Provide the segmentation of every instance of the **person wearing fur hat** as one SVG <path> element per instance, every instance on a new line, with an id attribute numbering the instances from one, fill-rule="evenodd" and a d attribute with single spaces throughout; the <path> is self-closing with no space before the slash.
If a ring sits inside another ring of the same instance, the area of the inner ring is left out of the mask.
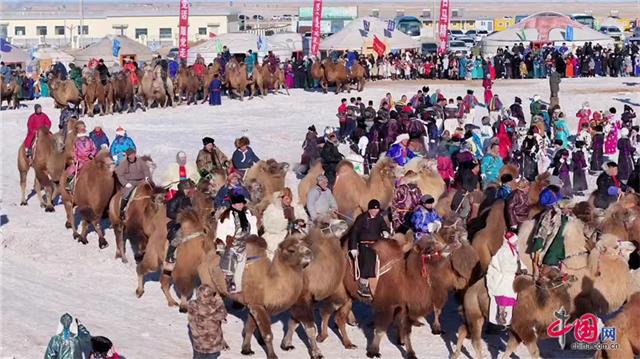
<path id="1" fill-rule="evenodd" d="M 387 156 L 394 160 L 398 165 L 403 166 L 416 156 L 408 147 L 408 145 L 410 138 L 409 134 L 404 133 L 396 136 L 396 141 L 392 144 L 387 153 Z"/>
<path id="2" fill-rule="evenodd" d="M 279 244 L 295 228 L 298 221 L 306 223 L 308 219 L 305 209 L 296 201 L 294 201 L 292 192 L 290 188 L 286 187 L 281 191 L 274 192 L 271 202 L 264 211 L 262 222 L 264 230 L 263 237 L 267 243 L 267 256 L 271 259 Z"/>
<path id="3" fill-rule="evenodd" d="M 614 161 L 609 161 L 603 165 L 603 172 L 598 177 L 596 182 L 597 188 L 595 195 L 594 204 L 596 208 L 606 209 L 610 205 L 618 200 L 619 197 L 622 193 L 627 191 L 627 185 L 620 180 L 618 174 L 619 167 Z"/>
<path id="4" fill-rule="evenodd" d="M 89 136 L 99 150 L 102 149 L 109 149 L 110 142 L 107 136 L 102 127 L 103 126 L 99 124 L 95 124 L 94 128 L 89 134 Z"/>
<path id="5" fill-rule="evenodd" d="M 337 133 L 333 132 L 328 135 L 327 140 L 322 148 L 320 152 L 320 157 L 322 162 L 322 166 L 325 174 L 329 181 L 329 187 L 332 188 L 336 178 L 336 170 L 337 166 L 343 158 L 343 156 L 338 150 L 338 139 L 336 134 Z"/>
<path id="6" fill-rule="evenodd" d="M 436 234 L 442 225 L 442 219 L 438 214 L 434 207 L 435 203 L 435 199 L 429 194 L 425 194 L 421 198 L 418 205 L 411 214 L 410 219 L 411 225 L 416 234 L 416 240 L 419 240 L 423 236 L 429 234 Z"/>
<path id="7" fill-rule="evenodd" d="M 578 195 L 582 195 L 584 191 L 588 191 L 588 185 L 585 171 L 588 166 L 586 161 L 585 154 L 583 151 L 584 142 L 577 140 L 575 143 L 575 148 L 572 153 L 571 160 L 571 167 L 573 174 L 573 190 L 574 194 Z"/>
<path id="8" fill-rule="evenodd" d="M 571 172 L 572 164 L 569 158 L 570 154 L 568 150 L 562 147 L 555 155 L 552 163 L 550 168 L 553 168 L 552 174 L 557 177 L 563 182 L 563 186 L 561 188 L 561 193 L 563 197 L 568 198 L 572 197 L 572 190 L 570 172 Z"/>
<path id="9" fill-rule="evenodd" d="M 194 163 L 187 160 L 187 154 L 183 151 L 179 151 L 176 155 L 176 161 L 170 164 L 163 174 L 162 177 L 162 186 L 168 190 L 165 199 L 170 200 L 178 189 L 178 184 L 182 181 L 190 180 L 194 183 L 198 183 L 199 178 L 197 169 Z"/>
<path id="10" fill-rule="evenodd" d="M 627 104 L 626 105 L 625 103 L 623 112 L 621 116 L 621 120 L 624 126 L 628 128 L 630 128 L 633 126 L 633 122 L 636 117 L 636 114 L 633 108 Z"/>
<path id="11" fill-rule="evenodd" d="M 557 234 L 562 232 L 568 220 L 567 216 L 562 214 L 562 211 L 558 204 L 562 198 L 561 191 L 563 183 L 557 176 L 552 176 L 548 179 L 550 184 L 539 194 L 539 204 L 544 210 L 534 217 L 535 221 L 532 240 L 530 244 L 534 258 L 534 266 L 537 268 L 543 265 L 558 266 L 564 258 L 564 243 L 563 236 L 557 236 Z"/>
<path id="12" fill-rule="evenodd" d="M 235 140 L 235 145 L 236 149 L 232 155 L 232 163 L 235 169 L 243 176 L 248 169 L 254 164 L 260 160 L 249 145 L 250 145 L 250 141 L 245 135 Z"/>
<path id="13" fill-rule="evenodd" d="M 518 122 L 517 126 L 520 127 L 526 127 L 526 122 L 524 114 L 522 107 L 522 101 L 520 98 L 516 96 L 514 102 L 509 108 L 513 117 L 517 118 Z"/>
<path id="14" fill-rule="evenodd" d="M 231 165 L 227 157 L 215 144 L 215 140 L 210 137 L 205 137 L 202 139 L 203 147 L 198 153 L 196 160 L 197 169 L 201 177 L 207 180 L 212 180 L 214 176 L 219 175 L 224 176 L 227 168 Z"/>
<path id="15" fill-rule="evenodd" d="M 306 135 L 302 146 L 303 150 L 303 153 L 301 157 L 300 166 L 298 173 L 302 176 L 306 174 L 309 169 L 311 164 L 320 157 L 319 143 L 319 139 L 317 131 L 315 125 L 308 126 L 308 131 Z"/>
<path id="16" fill-rule="evenodd" d="M 221 208 L 228 208 L 230 205 L 231 196 L 235 195 L 242 195 L 245 199 L 250 200 L 250 194 L 246 188 L 242 185 L 241 180 L 241 175 L 237 171 L 231 170 L 227 176 L 226 184 L 216 193 L 214 200 L 214 205 L 216 209 Z"/>
<path id="17" fill-rule="evenodd" d="M 80 121 L 76 125 L 77 136 L 74 145 L 74 162 L 71 166 L 67 167 L 67 178 L 66 187 L 68 191 L 72 191 L 74 184 L 74 180 L 79 172 L 84 166 L 88 162 L 94 158 L 98 151 L 93 141 L 88 136 L 84 122 Z"/>
<path id="18" fill-rule="evenodd" d="M 124 128 L 119 126 L 116 130 L 116 136 L 113 141 L 110 148 L 110 152 L 112 156 L 116 166 L 125 158 L 127 150 L 131 149 L 136 150 L 136 146 L 133 140 L 128 135 Z"/>
<path id="19" fill-rule="evenodd" d="M 618 140 L 617 147 L 619 151 L 618 155 L 618 159 L 619 173 L 618 175 L 620 180 L 626 183 L 630 177 L 633 170 L 634 164 L 633 160 L 636 149 L 633 147 L 629 138 L 629 132 L 628 128 L 624 127 L 620 130 L 620 139 Z"/>
<path id="20" fill-rule="evenodd" d="M 170 273 L 173 269 L 173 265 L 175 262 L 175 251 L 178 245 L 175 241 L 180 225 L 177 221 L 178 213 L 193 206 L 191 200 L 193 196 L 195 187 L 195 183 L 189 179 L 186 178 L 179 181 L 176 190 L 166 204 L 166 216 L 169 220 L 167 223 L 167 239 L 169 243 L 163 268 Z"/>
<path id="21" fill-rule="evenodd" d="M 366 298 L 371 298 L 372 294 L 369 288 L 369 278 L 376 278 L 376 266 L 377 254 L 372 247 L 377 241 L 383 238 L 389 238 L 389 229 L 384 218 L 381 214 L 381 206 L 379 200 L 373 199 L 368 202 L 368 210 L 358 216 L 355 220 L 349 237 L 348 246 L 349 252 L 354 260 L 357 264 L 359 273 L 358 290 L 358 294 Z"/>
<path id="22" fill-rule="evenodd" d="M 338 208 L 336 201 L 329 187 L 329 180 L 325 175 L 321 175 L 316 178 L 316 185 L 309 192 L 307 196 L 306 208 L 310 216 L 310 219 L 314 221 L 321 220 L 325 220 L 327 218 L 333 217 L 333 212 L 337 210 Z"/>

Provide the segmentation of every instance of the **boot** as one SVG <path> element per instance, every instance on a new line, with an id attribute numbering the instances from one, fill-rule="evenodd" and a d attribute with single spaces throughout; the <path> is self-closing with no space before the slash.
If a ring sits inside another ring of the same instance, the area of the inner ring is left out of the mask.
<path id="1" fill-rule="evenodd" d="M 361 279 L 358 283 L 358 288 L 357 293 L 361 296 L 365 298 L 371 298 L 372 296 L 368 283 L 368 280 L 363 280 Z"/>
<path id="2" fill-rule="evenodd" d="M 124 194 L 122 198 L 121 198 L 119 211 L 120 215 L 120 219 L 124 221 L 125 217 L 125 209 L 127 205 L 128 201 L 128 197 L 125 197 Z"/>
<path id="3" fill-rule="evenodd" d="M 72 175 L 73 176 L 68 176 L 66 180 L 66 185 L 65 187 L 68 192 L 70 192 L 73 190 L 74 184 L 74 176 Z"/>
<path id="4" fill-rule="evenodd" d="M 228 291 L 231 295 L 232 294 L 237 292 L 235 283 L 233 278 L 233 274 L 229 275 L 227 275 L 225 279 L 227 286 Z"/>
<path id="5" fill-rule="evenodd" d="M 32 155 L 33 153 L 32 148 L 27 148 L 26 150 L 25 148 L 25 153 L 27 158 L 30 160 L 32 159 Z"/>

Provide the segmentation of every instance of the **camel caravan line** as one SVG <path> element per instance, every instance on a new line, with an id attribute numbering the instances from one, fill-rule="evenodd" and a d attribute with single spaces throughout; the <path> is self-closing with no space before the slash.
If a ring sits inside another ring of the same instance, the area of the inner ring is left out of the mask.
<path id="1" fill-rule="evenodd" d="M 153 106 L 162 108 L 184 104 L 197 104 L 201 94 L 201 103 L 206 103 L 210 95 L 209 85 L 217 73 L 230 97 L 242 100 L 248 93 L 250 100 L 257 95 L 262 98 L 270 93 L 279 93 L 283 91 L 289 96 L 289 89 L 286 84 L 284 71 L 278 67 L 273 71 L 268 64 L 254 66 L 252 77 L 248 77 L 245 64 L 234 59 L 227 63 L 223 73 L 219 64 L 215 63 L 207 68 L 203 76 L 197 76 L 191 66 L 182 66 L 173 80 L 167 76 L 163 79 L 161 67 L 146 65 L 135 72 L 135 77 L 123 70 L 112 74 L 109 79 L 101 79 L 97 70 L 85 68 L 82 75 L 82 85 L 80 90 L 72 79 L 62 80 L 52 74 L 49 75 L 50 92 L 57 108 L 64 108 L 70 103 L 80 107 L 83 115 L 93 117 L 96 112 L 100 115 L 135 111 L 139 109 L 144 110 Z M 319 83 L 325 94 L 331 84 L 335 87 L 335 92 L 351 91 L 351 85 L 355 83 L 357 91 L 363 91 L 365 82 L 365 70 L 358 62 L 348 69 L 342 59 L 335 63 L 327 59 L 315 63 L 311 67 L 311 77 Z M 2 85 L 2 102 L 7 101 L 10 108 L 19 108 L 15 79 L 11 83 Z"/>
<path id="2" fill-rule="evenodd" d="M 115 177 L 113 161 L 104 150 L 84 166 L 71 193 L 65 189 L 64 168 L 73 161 L 68 151 L 76 134 L 69 132 L 63 145 L 62 136 L 41 128 L 31 163 L 25 160 L 23 148 L 18 151 L 23 204 L 25 205 L 26 174 L 30 167 L 36 172 L 37 195 L 46 211 L 54 211 L 53 201 L 60 192 L 67 215 L 67 226 L 80 243 L 86 244 L 89 224 L 96 230 L 100 249 L 108 247 L 100 220 L 109 218 L 116 240 L 115 257 L 126 263 L 125 242 L 131 240 L 136 267 L 137 283 L 135 296 L 144 296 L 145 275 L 159 272 L 161 287 L 169 306 L 186 313 L 187 303 L 198 283 L 208 284 L 229 300 L 239 303 L 248 310 L 240 352 L 246 355 L 254 354 L 250 340 L 257 329 L 264 341 L 267 358 L 277 358 L 271 324 L 273 315 L 289 312 L 290 318 L 279 348 L 285 351 L 294 350 L 293 335 L 301 323 L 308 339 L 307 349 L 310 358 L 323 358 L 321 345 L 330 335 L 329 324 L 333 315 L 343 347 L 351 352 L 357 350 L 345 326 L 357 324 L 351 308 L 357 300 L 373 308 L 373 336 L 365 349 L 367 357 L 380 357 L 381 341 L 393 326 L 397 329 L 397 343 L 403 346 L 407 358 L 418 358 L 412 343 L 412 327 L 421 325 L 426 317 L 433 314 L 432 335 L 443 334 L 440 316 L 452 293 L 459 299 L 462 321 L 452 355 L 458 358 L 469 335 L 477 358 L 483 357 L 482 337 L 483 325 L 489 316 L 489 296 L 486 284 L 486 275 L 491 259 L 502 246 L 506 229 L 504 201 L 489 198 L 497 186 L 491 184 L 487 191 L 470 194 L 471 211 L 466 223 L 450 205 L 456 190 L 448 191 L 434 161 L 416 157 L 403 168 L 384 156 L 375 164 L 369 176 L 359 176 L 349 161 L 339 163 L 334 191 L 339 212 L 346 218 L 355 218 L 366 211 L 369 200 L 377 199 L 382 210 L 390 209 L 396 181 L 405 177 L 436 200 L 436 209 L 444 220 L 437 233 L 417 237 L 412 231 L 397 233 L 372 245 L 379 262 L 376 277 L 370 280 L 372 298 L 361 296 L 358 290 L 357 265 L 349 254 L 348 243 L 353 228 L 344 219 L 326 218 L 296 229 L 276 243 L 269 243 L 260 235 L 250 235 L 246 241 L 247 261 L 242 274 L 242 288 L 236 292 L 229 291 L 220 264 L 219 246 L 225 239 L 216 237 L 217 214 L 212 205 L 215 186 L 200 186 L 192 199 L 192 207 L 179 213 L 177 220 L 181 227 L 173 271 L 162 268 L 168 247 L 165 196 L 167 189 L 155 186 L 151 180 L 138 184 L 122 214 L 120 185 Z M 554 319 L 554 312 L 563 306 L 572 319 L 587 313 L 603 316 L 614 312 L 624 305 L 623 313 L 612 321 L 624 329 L 625 352 L 638 354 L 638 314 L 640 283 L 640 272 L 629 270 L 628 257 L 640 240 L 640 196 L 628 194 L 597 216 L 591 203 L 583 202 L 563 209 L 569 220 L 563 228 L 565 258 L 560 271 L 541 269 L 526 247 L 535 224 L 534 217 L 543 210 L 538 202 L 539 194 L 549 183 L 548 175 L 541 175 L 532 183 L 523 184 L 529 193 L 530 218 L 521 225 L 517 244 L 524 271 L 515 278 L 514 289 L 518 296 L 512 317 L 505 358 L 523 343 L 532 357 L 540 357 L 537 342 L 546 337 L 546 329 Z M 289 164 L 270 159 L 257 162 L 246 173 L 245 182 L 250 192 L 249 210 L 260 220 L 275 193 L 284 190 Z M 321 166 L 315 163 L 299 184 L 299 200 L 303 205 L 316 178 L 323 173 Z M 517 167 L 506 165 L 501 172 L 519 176 Z M 155 168 L 151 157 L 140 157 L 151 169 Z M 80 234 L 74 221 L 74 211 L 80 218 Z M 320 313 L 320 329 L 316 328 L 315 309 Z M 191 78 L 186 68 L 179 76 Z M 180 301 L 173 299 L 172 285 Z M 186 85 L 179 80 L 177 88 Z"/>

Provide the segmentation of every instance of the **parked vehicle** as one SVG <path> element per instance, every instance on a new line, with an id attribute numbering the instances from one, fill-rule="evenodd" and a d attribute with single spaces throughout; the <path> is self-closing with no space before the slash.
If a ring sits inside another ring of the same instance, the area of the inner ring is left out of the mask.
<path id="1" fill-rule="evenodd" d="M 430 42 L 424 42 L 426 43 L 422 43 L 421 50 L 422 54 L 425 55 L 431 55 L 436 54 L 438 49 L 438 45 L 436 43 Z"/>
<path id="2" fill-rule="evenodd" d="M 455 40 L 451 40 L 448 44 L 448 49 L 449 53 L 454 53 L 459 52 L 465 54 L 469 53 L 471 49 L 469 49 L 464 41 Z"/>
<path id="3" fill-rule="evenodd" d="M 601 26 L 600 28 L 600 32 L 609 36 L 613 38 L 617 41 L 623 41 L 624 39 L 624 35 L 622 31 L 617 27 L 608 25 L 609 26 Z"/>
<path id="4" fill-rule="evenodd" d="M 450 29 L 449 32 L 449 37 L 453 39 L 455 39 L 460 36 L 464 36 L 464 32 L 462 30 L 454 29 Z"/>

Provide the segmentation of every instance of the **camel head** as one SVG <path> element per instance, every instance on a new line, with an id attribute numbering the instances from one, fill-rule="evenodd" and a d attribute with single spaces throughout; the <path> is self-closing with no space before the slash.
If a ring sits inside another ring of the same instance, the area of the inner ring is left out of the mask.
<path id="1" fill-rule="evenodd" d="M 99 169 L 105 170 L 112 174 L 113 173 L 115 172 L 115 164 L 111 155 L 110 154 L 109 150 L 105 149 L 103 149 L 99 151 L 94 160 L 97 164 Z"/>
<path id="2" fill-rule="evenodd" d="M 282 242 L 278 246 L 278 248 L 274 256 L 274 261 L 278 261 L 292 268 L 303 269 L 308 266 L 313 258 L 313 253 L 305 243 L 303 239 L 303 235 L 290 235 Z"/>
<path id="3" fill-rule="evenodd" d="M 423 262 L 434 262 L 442 260 L 442 253 L 445 248 L 445 245 L 442 239 L 436 234 L 429 234 L 420 236 L 414 243 L 413 250 L 417 252 L 422 258 Z"/>
<path id="4" fill-rule="evenodd" d="M 153 160 L 150 156 L 151 155 L 142 155 L 141 157 L 140 155 L 140 160 L 144 162 L 148 167 L 151 175 L 153 175 L 154 172 L 157 167 L 157 166 Z"/>
<path id="5" fill-rule="evenodd" d="M 443 244 L 450 247 L 455 246 L 462 244 L 468 243 L 468 234 L 466 229 L 464 225 L 464 220 L 461 218 L 454 212 L 453 212 L 445 218 L 442 223 L 442 226 L 437 233 L 437 238 L 441 239 Z"/>
<path id="6" fill-rule="evenodd" d="M 596 244 L 595 248 L 600 254 L 614 256 L 618 256 L 622 257 L 626 261 L 628 261 L 630 254 L 634 252 L 636 248 L 633 242 L 627 241 L 623 241 L 619 240 L 616 236 L 608 234 L 604 234 L 600 240 Z"/>
<path id="7" fill-rule="evenodd" d="M 349 225 L 346 221 L 338 219 L 326 218 L 320 218 L 316 223 L 323 235 L 328 236 L 333 236 L 337 238 L 341 238 L 349 229 Z"/>

